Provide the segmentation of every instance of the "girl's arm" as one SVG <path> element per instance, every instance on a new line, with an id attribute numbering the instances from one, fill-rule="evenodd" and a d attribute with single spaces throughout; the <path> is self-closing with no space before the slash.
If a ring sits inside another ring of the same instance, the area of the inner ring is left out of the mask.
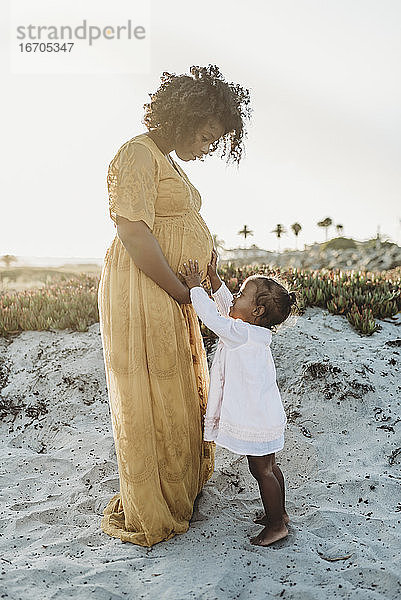
<path id="1" fill-rule="evenodd" d="M 208 263 L 207 272 L 212 288 L 212 295 L 217 305 L 220 314 L 227 317 L 232 303 L 233 297 L 225 284 L 220 278 L 217 271 L 218 254 L 215 248 L 213 248 L 210 262 Z"/>
<path id="2" fill-rule="evenodd" d="M 220 280 L 220 284 L 221 283 L 216 292 L 213 291 L 214 288 L 212 286 L 212 295 L 216 303 L 218 309 L 221 315 L 226 317 L 229 315 L 229 311 L 232 304 L 233 298 L 232 294 L 228 288 L 225 283 Z"/>
<path id="3" fill-rule="evenodd" d="M 216 305 L 209 297 L 206 291 L 200 286 L 190 288 L 190 295 L 193 306 L 196 312 L 204 324 L 218 335 L 222 340 L 231 345 L 237 346 L 246 343 L 248 338 L 248 328 L 244 322 L 222 316 L 217 310 Z"/>

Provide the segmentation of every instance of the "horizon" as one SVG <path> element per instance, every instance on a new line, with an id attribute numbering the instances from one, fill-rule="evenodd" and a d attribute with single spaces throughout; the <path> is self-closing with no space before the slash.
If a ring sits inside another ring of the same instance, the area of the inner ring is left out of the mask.
<path id="1" fill-rule="evenodd" d="M 35 267 L 44 266 L 53 267 L 73 265 L 82 265 L 87 264 L 98 265 L 102 266 L 104 257 L 62 256 L 19 255 L 11 255 L 7 253 L 0 255 L 0 263 L 4 255 L 14 256 L 17 260 L 9 267 Z M 260 246 L 252 247 L 252 244 L 247 246 L 225 247 L 220 250 L 227 252 L 237 250 L 260 250 L 277 254 L 281 254 L 289 252 L 303 252 L 315 245 L 321 245 L 326 243 L 326 240 L 318 242 L 313 242 L 310 244 L 304 244 L 304 248 L 287 247 L 272 249 L 264 248 Z M 362 244 L 378 238 L 368 238 L 361 240 L 354 238 L 345 238 L 351 239 L 358 244 Z M 388 242 L 393 243 L 401 248 L 401 245 L 388 239 L 380 239 L 381 243 Z M 338 236 L 334 237 L 328 237 L 327 243 L 331 240 L 338 239 L 339 237 L 343 238 L 346 236 Z"/>

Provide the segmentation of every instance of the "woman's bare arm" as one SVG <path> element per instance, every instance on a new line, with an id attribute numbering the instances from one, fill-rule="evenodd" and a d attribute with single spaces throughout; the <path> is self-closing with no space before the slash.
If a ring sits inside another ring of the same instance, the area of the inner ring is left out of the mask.
<path id="1" fill-rule="evenodd" d="M 117 230 L 118 236 L 124 246 L 132 259 L 140 269 L 180 304 L 192 303 L 188 287 L 179 280 L 169 265 L 162 251 L 158 242 L 144 221 L 131 221 L 121 216 L 117 215 Z"/>

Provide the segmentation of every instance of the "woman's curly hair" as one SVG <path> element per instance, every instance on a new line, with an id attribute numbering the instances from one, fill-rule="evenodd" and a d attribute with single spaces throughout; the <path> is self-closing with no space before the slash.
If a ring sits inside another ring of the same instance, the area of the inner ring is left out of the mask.
<path id="1" fill-rule="evenodd" d="M 227 163 L 231 161 L 239 163 L 244 149 L 243 140 L 246 135 L 244 124 L 245 117 L 249 119 L 251 112 L 249 90 L 235 84 L 226 82 L 218 67 L 209 63 L 208 67 L 191 66 L 190 71 L 191 75 L 177 75 L 173 73 L 163 72 L 161 79 L 161 85 L 155 93 L 149 94 L 151 102 L 144 104 L 145 114 L 143 121 L 149 131 L 160 127 L 165 136 L 175 141 L 181 141 L 194 138 L 197 130 L 211 117 L 218 119 L 224 128 L 224 135 L 211 145 L 210 153 L 215 152 L 220 146 L 222 159 L 228 152 Z"/>
<path id="2" fill-rule="evenodd" d="M 265 306 L 265 312 L 258 319 L 257 325 L 277 331 L 279 325 L 287 319 L 292 311 L 293 304 L 298 308 L 296 291 L 289 291 L 285 285 L 285 282 L 276 277 L 274 278 L 256 274 L 248 277 L 245 282 L 252 281 L 256 284 L 255 306 Z"/>

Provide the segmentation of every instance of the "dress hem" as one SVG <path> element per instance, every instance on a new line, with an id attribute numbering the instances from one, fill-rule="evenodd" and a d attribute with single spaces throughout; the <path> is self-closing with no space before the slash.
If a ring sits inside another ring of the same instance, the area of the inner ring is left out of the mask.
<path id="1" fill-rule="evenodd" d="M 205 435 L 205 441 L 214 441 L 217 445 L 226 449 L 236 454 L 254 456 L 263 456 L 281 451 L 284 447 L 284 435 L 281 436 L 265 444 L 254 444 L 250 443 L 247 447 L 243 440 L 234 440 L 217 434 L 216 436 Z"/>
<path id="2" fill-rule="evenodd" d="M 223 444 L 216 441 L 215 444 L 230 451 L 236 454 L 243 456 L 265 456 L 269 454 L 276 453 L 282 450 L 283 450 L 284 446 L 275 450 L 268 452 L 258 454 L 254 453 L 249 453 L 241 452 L 234 450 Z"/>

